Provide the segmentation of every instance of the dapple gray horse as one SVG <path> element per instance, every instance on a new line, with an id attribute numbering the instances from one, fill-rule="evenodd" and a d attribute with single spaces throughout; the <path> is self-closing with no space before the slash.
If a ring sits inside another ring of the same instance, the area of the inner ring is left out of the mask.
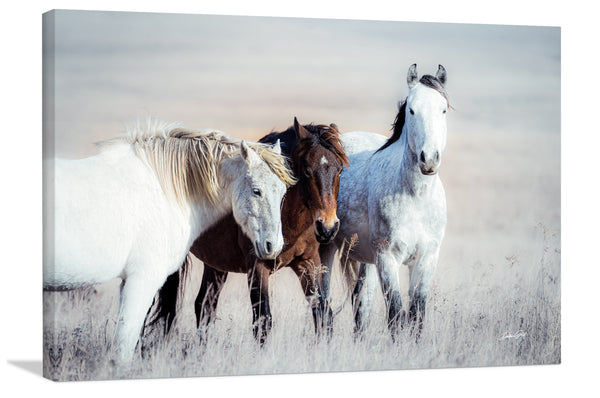
<path id="1" fill-rule="evenodd" d="M 446 205 L 445 192 L 438 174 L 446 141 L 446 115 L 449 105 L 445 88 L 446 72 L 443 66 L 439 66 L 436 76 L 426 75 L 419 80 L 415 64 L 409 68 L 407 80 L 409 89 L 408 97 L 402 102 L 395 122 L 393 135 L 388 139 L 382 135 L 364 132 L 343 133 L 341 137 L 350 164 L 341 175 L 338 202 L 339 231 L 333 244 L 320 246 L 323 263 L 331 268 L 336 252 L 342 248 L 341 259 L 342 269 L 355 285 L 352 296 L 356 333 L 362 333 L 368 323 L 374 292 L 379 278 L 387 307 L 388 325 L 393 337 L 406 322 L 402 304 L 399 277 L 400 267 L 404 264 L 409 267 L 409 298 L 408 322 L 416 322 L 417 340 L 421 332 L 428 292 L 437 263 L 446 225 Z"/>

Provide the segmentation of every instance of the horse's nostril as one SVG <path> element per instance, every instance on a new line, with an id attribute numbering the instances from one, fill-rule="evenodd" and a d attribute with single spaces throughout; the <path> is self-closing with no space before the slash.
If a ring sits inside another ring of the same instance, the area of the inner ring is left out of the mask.
<path id="1" fill-rule="evenodd" d="M 421 151 L 420 156 L 420 158 L 421 162 L 425 163 L 426 162 L 425 157 L 424 151 Z"/>
<path id="2" fill-rule="evenodd" d="M 440 155 L 439 151 L 436 151 L 435 154 L 435 162 L 438 163 L 440 159 Z"/>
<path id="3" fill-rule="evenodd" d="M 266 244 L 265 243 L 267 253 L 269 253 L 269 255 L 272 251 L 272 245 L 270 241 L 267 241 Z"/>
<path id="4" fill-rule="evenodd" d="M 322 221 L 321 220 L 317 220 L 315 223 L 317 232 L 318 234 L 322 235 L 326 233 L 326 230 Z"/>

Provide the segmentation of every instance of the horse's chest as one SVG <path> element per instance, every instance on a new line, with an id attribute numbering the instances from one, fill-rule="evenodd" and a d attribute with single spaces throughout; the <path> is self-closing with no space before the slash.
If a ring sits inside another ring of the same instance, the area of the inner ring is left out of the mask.
<path id="1" fill-rule="evenodd" d="M 377 240 L 391 242 L 398 242 L 405 247 L 415 249 L 421 245 L 427 244 L 433 240 L 440 240 L 444 230 L 446 217 L 445 208 L 435 201 L 424 201 L 408 195 L 397 194 L 382 197 L 375 209 L 377 214 L 372 219 L 379 221 L 371 224 L 373 237 Z"/>
<path id="2" fill-rule="evenodd" d="M 314 237 L 314 233 L 311 228 L 306 230 L 296 239 L 285 248 L 277 258 L 277 268 L 285 267 L 298 257 L 305 257 L 309 253 L 314 251 L 318 244 Z"/>

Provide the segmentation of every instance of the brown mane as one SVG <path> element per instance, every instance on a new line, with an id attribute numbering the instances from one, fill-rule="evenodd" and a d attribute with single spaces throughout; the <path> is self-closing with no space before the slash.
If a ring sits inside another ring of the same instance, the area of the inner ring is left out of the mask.
<path id="1" fill-rule="evenodd" d="M 312 134 L 308 138 L 301 141 L 296 149 L 297 153 L 300 157 L 305 157 L 307 152 L 319 145 L 320 145 L 330 151 L 336 156 L 337 160 L 345 166 L 348 166 L 349 162 L 347 156 L 344 151 L 342 142 L 339 137 L 340 134 L 335 123 L 328 126 L 323 124 L 317 125 L 310 124 L 302 126 Z"/>

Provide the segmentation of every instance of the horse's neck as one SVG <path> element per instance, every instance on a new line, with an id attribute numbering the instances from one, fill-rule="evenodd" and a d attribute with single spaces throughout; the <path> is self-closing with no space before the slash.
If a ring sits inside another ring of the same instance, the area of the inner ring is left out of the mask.
<path id="1" fill-rule="evenodd" d="M 295 242 L 298 238 L 307 228 L 311 227 L 315 217 L 315 210 L 309 209 L 302 199 L 301 188 L 298 183 L 289 189 L 284 199 L 282 211 L 282 218 L 284 222 L 282 226 L 284 230 L 283 232 L 286 243 L 291 242 L 291 243 Z"/>
<path id="2" fill-rule="evenodd" d="M 196 238 L 232 211 L 230 195 L 226 194 L 219 198 L 219 202 L 212 205 L 201 204 L 194 209 L 192 216 L 192 222 L 197 222 L 197 227 L 194 233 L 194 238 Z"/>
<path id="3" fill-rule="evenodd" d="M 390 174 L 395 175 L 394 181 L 399 182 L 395 186 L 395 190 L 412 195 L 420 196 L 429 194 L 436 180 L 437 175 L 430 176 L 422 174 L 418 162 L 417 155 L 412 152 L 408 144 L 408 133 L 405 126 L 400 139 L 381 152 L 385 154 L 381 159 L 388 170 L 392 167 L 391 173 L 386 173 L 386 181 L 390 181 Z M 402 159 L 398 163 L 398 157 Z"/>
<path id="4" fill-rule="evenodd" d="M 228 214 L 232 212 L 232 203 L 233 197 L 231 191 L 231 185 L 237 175 L 244 172 L 239 169 L 239 163 L 230 159 L 225 159 L 220 166 L 218 171 L 219 175 L 218 179 L 219 185 L 219 198 L 216 203 L 210 204 L 207 202 L 201 202 L 192 210 L 194 221 L 198 220 L 198 228 L 196 232 L 199 235 L 223 218 Z"/>

